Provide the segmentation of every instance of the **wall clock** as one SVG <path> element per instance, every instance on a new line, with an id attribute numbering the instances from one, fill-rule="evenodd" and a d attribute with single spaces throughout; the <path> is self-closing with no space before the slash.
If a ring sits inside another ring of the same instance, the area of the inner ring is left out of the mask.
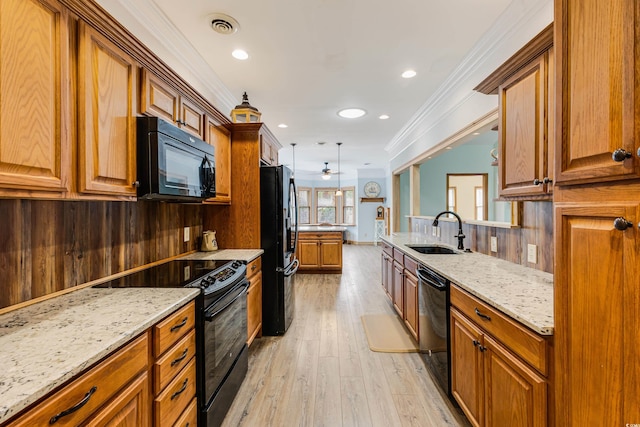
<path id="1" fill-rule="evenodd" d="M 376 182 L 372 181 L 368 182 L 364 185 L 364 192 L 365 196 L 370 198 L 377 197 L 379 196 L 381 189 L 380 185 Z"/>

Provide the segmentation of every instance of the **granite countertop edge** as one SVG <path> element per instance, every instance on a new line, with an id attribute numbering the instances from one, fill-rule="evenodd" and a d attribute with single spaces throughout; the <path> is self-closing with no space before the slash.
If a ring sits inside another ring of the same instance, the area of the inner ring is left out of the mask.
<path id="1" fill-rule="evenodd" d="M 213 251 L 201 251 L 189 254 L 179 258 L 181 260 L 203 260 L 207 261 L 218 260 L 237 260 L 247 262 L 247 263 L 252 261 L 264 253 L 264 249 L 221 249 Z"/>
<path id="2" fill-rule="evenodd" d="M 448 246 L 420 233 L 406 232 L 383 236 L 382 239 L 419 262 L 441 274 L 463 289 L 511 318 L 516 320 L 541 335 L 553 336 L 553 275 L 491 256 L 477 253 L 463 253 L 456 255 L 424 255 L 404 245 L 409 244 L 436 244 L 442 246 Z"/>
<path id="3" fill-rule="evenodd" d="M 4 368 L 0 375 L 0 395 L 4 396 L 0 404 L 0 424 L 6 421 L 118 349 L 173 312 L 191 301 L 199 294 L 199 289 L 175 288 L 131 288 L 107 289 L 85 288 L 10 312 L 0 316 L 0 362 Z M 120 303 L 127 309 L 125 313 L 116 306 Z M 50 334 L 58 334 L 57 340 Z"/>

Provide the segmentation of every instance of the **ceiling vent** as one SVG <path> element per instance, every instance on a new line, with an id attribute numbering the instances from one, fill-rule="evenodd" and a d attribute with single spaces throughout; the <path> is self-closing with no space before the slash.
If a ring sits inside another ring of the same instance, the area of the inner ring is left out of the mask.
<path id="1" fill-rule="evenodd" d="M 211 26 L 214 31 L 220 34 L 226 35 L 230 35 L 236 33 L 240 27 L 238 22 L 232 17 L 225 14 L 217 13 L 210 16 L 211 21 Z"/>

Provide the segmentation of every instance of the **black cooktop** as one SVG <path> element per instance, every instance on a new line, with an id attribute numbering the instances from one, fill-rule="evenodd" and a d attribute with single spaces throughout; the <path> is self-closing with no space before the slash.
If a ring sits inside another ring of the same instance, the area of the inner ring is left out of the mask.
<path id="1" fill-rule="evenodd" d="M 202 278 L 212 272 L 218 270 L 223 271 L 225 266 L 230 265 L 234 262 L 227 260 L 222 261 L 220 260 L 213 261 L 209 260 L 176 260 L 145 269 L 95 286 L 102 288 L 156 287 L 170 288 L 189 287 L 201 287 L 200 283 Z"/>

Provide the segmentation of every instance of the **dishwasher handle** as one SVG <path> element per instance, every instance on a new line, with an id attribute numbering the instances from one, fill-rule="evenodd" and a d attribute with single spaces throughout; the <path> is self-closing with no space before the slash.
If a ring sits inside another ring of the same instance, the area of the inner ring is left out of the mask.
<path id="1" fill-rule="evenodd" d="M 415 271 L 420 281 L 438 290 L 442 291 L 446 291 L 448 282 L 447 280 L 436 276 L 435 274 L 428 270 L 423 268 L 419 268 Z"/>

